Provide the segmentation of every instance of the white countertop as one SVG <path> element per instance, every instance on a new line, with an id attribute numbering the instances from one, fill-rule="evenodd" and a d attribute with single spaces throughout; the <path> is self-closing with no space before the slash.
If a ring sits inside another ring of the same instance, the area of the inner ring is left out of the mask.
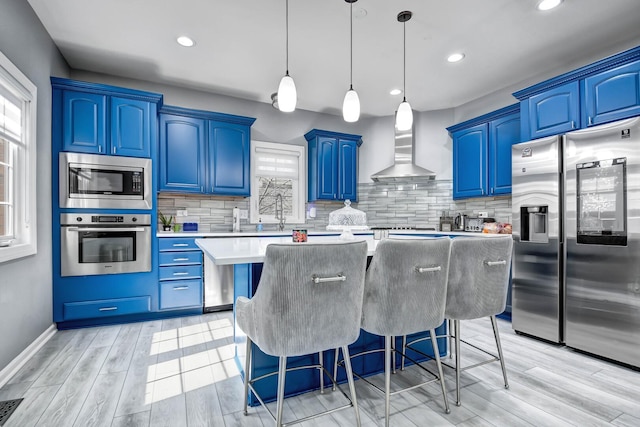
<path id="1" fill-rule="evenodd" d="M 259 232 L 253 231 L 231 232 L 203 232 L 199 231 L 191 232 L 187 232 L 157 231 L 156 236 L 161 238 L 166 237 L 204 237 L 208 238 L 223 237 L 253 237 L 292 236 L 292 230 L 284 231 L 263 231 Z M 405 235 L 438 236 L 488 236 L 488 234 L 473 232 L 445 232 L 430 230 L 393 230 L 389 229 L 389 235 Z M 334 231 L 308 230 L 308 236 L 336 236 L 341 233 Z M 355 232 L 353 234 L 357 236 L 373 236 L 373 231 Z M 303 226 L 298 229 L 305 229 Z"/>
<path id="2" fill-rule="evenodd" d="M 253 237 L 249 236 L 237 237 L 197 238 L 195 242 L 212 261 L 216 265 L 223 265 L 253 263 L 259 263 L 264 261 L 265 252 L 268 245 L 274 243 L 293 243 L 290 235 L 279 237 Z M 346 243 L 356 241 L 366 241 L 368 246 L 368 255 L 373 255 L 379 240 L 374 240 L 373 235 L 355 235 L 353 240 L 342 240 L 335 236 L 322 235 L 318 236 L 308 235 L 308 243 Z M 474 235 L 478 237 L 503 237 L 511 235 L 474 233 L 457 233 L 465 236 Z M 424 236 L 405 234 L 403 235 L 394 235 L 393 238 L 402 238 L 406 239 L 425 238 Z M 450 235 L 453 233 L 445 233 Z"/>

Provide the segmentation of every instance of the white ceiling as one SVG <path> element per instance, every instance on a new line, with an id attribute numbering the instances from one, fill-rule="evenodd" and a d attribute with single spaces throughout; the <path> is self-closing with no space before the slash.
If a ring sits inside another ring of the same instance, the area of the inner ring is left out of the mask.
<path id="1" fill-rule="evenodd" d="M 354 60 L 353 83 L 360 96 L 363 117 L 392 115 L 402 97 L 389 95 L 390 88 L 402 88 L 402 24 L 397 22 L 397 14 L 404 10 L 413 11 L 413 18 L 406 23 L 407 51 L 407 99 L 415 110 L 424 111 L 455 107 L 492 92 L 515 84 L 635 40 L 640 44 L 640 0 L 567 0 L 557 9 L 546 12 L 536 11 L 537 0 L 395 0 L 359 0 L 354 5 Z M 72 68 L 193 88 L 255 101 L 268 102 L 285 70 L 285 0 L 28 0 Z M 289 69 L 298 89 L 298 108 L 340 115 L 342 101 L 349 84 L 349 4 L 342 0 L 291 0 L 289 6 Z M 178 35 L 188 35 L 197 41 L 193 48 L 183 48 L 174 41 Z M 446 57 L 457 50 L 466 53 L 465 61 L 455 64 L 446 63 Z"/>

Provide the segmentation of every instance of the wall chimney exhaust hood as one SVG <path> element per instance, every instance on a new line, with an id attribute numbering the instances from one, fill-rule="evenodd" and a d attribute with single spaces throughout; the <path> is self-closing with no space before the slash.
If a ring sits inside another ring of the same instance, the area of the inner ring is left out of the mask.
<path id="1" fill-rule="evenodd" d="M 399 131 L 395 129 L 395 157 L 393 165 L 377 173 L 371 175 L 371 179 L 376 182 L 393 181 L 403 181 L 408 179 L 417 180 L 431 180 L 435 178 L 435 173 L 416 165 L 414 160 L 415 152 L 413 127 L 406 131 Z"/>

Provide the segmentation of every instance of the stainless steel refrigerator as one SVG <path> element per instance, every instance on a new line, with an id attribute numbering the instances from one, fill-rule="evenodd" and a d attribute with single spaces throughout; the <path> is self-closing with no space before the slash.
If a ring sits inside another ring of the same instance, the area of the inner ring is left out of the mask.
<path id="1" fill-rule="evenodd" d="M 517 144 L 512 149 L 512 191 L 514 254 L 512 300 L 512 326 L 516 331 L 559 343 L 590 353 L 635 366 L 640 366 L 640 116 L 566 134 Z"/>

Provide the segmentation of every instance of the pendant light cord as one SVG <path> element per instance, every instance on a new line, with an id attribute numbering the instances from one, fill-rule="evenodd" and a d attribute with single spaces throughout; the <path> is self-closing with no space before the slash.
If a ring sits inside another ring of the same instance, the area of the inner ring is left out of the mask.
<path id="1" fill-rule="evenodd" d="M 404 21 L 403 24 L 403 102 L 407 101 L 406 100 L 406 21 Z"/>
<path id="2" fill-rule="evenodd" d="M 352 86 L 353 76 L 353 14 L 352 16 L 353 8 L 353 2 L 351 2 L 350 5 L 350 90 L 353 90 L 353 84 Z"/>
<path id="3" fill-rule="evenodd" d="M 289 35 L 288 14 L 288 0 L 286 0 L 286 73 L 287 77 L 289 75 L 288 64 L 288 57 L 289 39 Z"/>

